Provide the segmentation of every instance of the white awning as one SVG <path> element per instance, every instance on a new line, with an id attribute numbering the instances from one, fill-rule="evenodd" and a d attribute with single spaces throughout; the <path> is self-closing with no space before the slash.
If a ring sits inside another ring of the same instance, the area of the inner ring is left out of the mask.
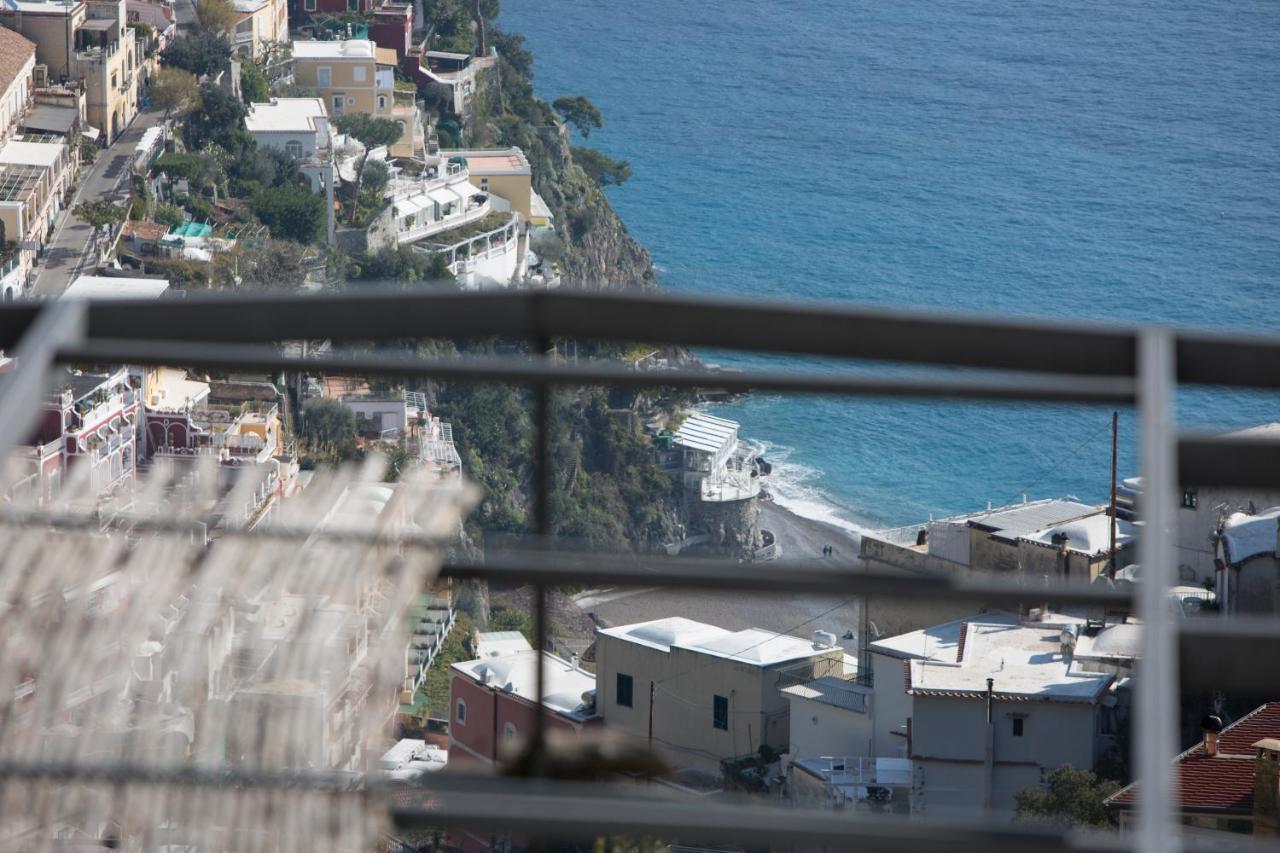
<path id="1" fill-rule="evenodd" d="M 96 140 L 100 134 L 99 130 L 89 125 L 85 125 L 81 132 L 81 135 L 91 140 Z"/>
<path id="2" fill-rule="evenodd" d="M 466 181 L 461 182 L 449 185 L 448 189 L 457 195 L 464 203 L 473 196 L 483 192 Z"/>
<path id="3" fill-rule="evenodd" d="M 445 187 L 437 187 L 428 192 L 429 197 L 434 201 L 443 205 L 456 203 L 458 199 L 455 194 L 451 192 Z"/>
<path id="4" fill-rule="evenodd" d="M 419 195 L 400 200 L 395 202 L 395 211 L 397 217 L 402 217 L 410 215 L 416 215 L 426 209 L 431 207 L 430 202 L 424 197 Z"/>

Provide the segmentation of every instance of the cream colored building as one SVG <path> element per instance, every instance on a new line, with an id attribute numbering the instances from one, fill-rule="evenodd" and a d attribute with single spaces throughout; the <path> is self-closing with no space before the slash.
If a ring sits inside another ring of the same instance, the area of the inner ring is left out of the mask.
<path id="1" fill-rule="evenodd" d="M 498 197 L 507 203 L 510 210 L 519 214 L 524 220 L 529 221 L 534 208 L 531 167 L 522 150 L 516 147 L 501 149 L 469 149 L 441 150 L 440 157 L 447 159 L 460 157 L 465 159 L 471 182 L 480 190 Z"/>
<path id="2" fill-rule="evenodd" d="M 293 41 L 295 84 L 312 91 L 324 101 L 331 119 L 347 113 L 363 113 L 398 122 L 402 129 L 401 139 L 391 147 L 390 154 L 394 157 L 425 157 L 425 134 L 416 104 L 396 101 L 394 69 L 399 65 L 394 49 L 380 48 L 371 40 L 351 39 L 344 41 Z"/>
<path id="3" fill-rule="evenodd" d="M 763 745 L 785 752 L 790 738 L 789 699 L 780 689 L 826 676 L 846 676 L 846 656 L 830 634 L 808 640 L 757 629 L 733 631 L 679 617 L 669 618 L 599 630 L 596 645 L 597 707 L 607 727 L 644 745 L 650 744 L 674 766 L 718 769 L 721 759 L 754 753 Z"/>
<path id="4" fill-rule="evenodd" d="M 14 4 L 0 10 L 0 23 L 22 34 L 36 44 L 36 64 L 46 66 L 48 83 L 79 81 L 85 89 L 86 119 L 90 126 L 102 132 L 107 141 L 113 141 L 137 114 L 142 54 L 134 31 L 128 27 L 125 0 L 93 0 L 65 3 L 14 0 Z"/>
<path id="5" fill-rule="evenodd" d="M 22 294 L 35 254 L 43 245 L 50 230 L 53 218 L 62 207 L 62 200 L 69 188 L 73 175 L 73 160 L 67 145 L 61 142 L 38 142 L 11 140 L 0 147 L 0 220 L 4 225 L 6 240 L 16 244 L 17 252 L 4 259 L 0 279 L 0 294 L 7 301 Z"/>
<path id="6" fill-rule="evenodd" d="M 35 63 L 36 45 L 19 34 L 7 29 L 0 29 L 0 139 L 6 139 L 15 128 L 19 119 L 27 110 L 31 101 L 32 73 Z"/>
<path id="7" fill-rule="evenodd" d="M 255 59 L 264 55 L 272 45 L 287 43 L 290 39 L 287 0 L 234 0 L 234 6 L 238 16 L 231 38 L 233 51 L 238 55 Z"/>

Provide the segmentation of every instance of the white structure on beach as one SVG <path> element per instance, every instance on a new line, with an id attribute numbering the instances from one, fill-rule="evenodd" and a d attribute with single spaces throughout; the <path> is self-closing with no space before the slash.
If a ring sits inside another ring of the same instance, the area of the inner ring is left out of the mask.
<path id="1" fill-rule="evenodd" d="M 760 491 L 759 477 L 753 476 L 750 461 L 738 453 L 739 444 L 738 433 L 740 423 L 699 412 L 690 413 L 674 434 L 673 442 L 683 450 L 683 482 L 689 488 L 698 487 L 702 501 L 715 502 L 741 501 L 756 497 Z"/>

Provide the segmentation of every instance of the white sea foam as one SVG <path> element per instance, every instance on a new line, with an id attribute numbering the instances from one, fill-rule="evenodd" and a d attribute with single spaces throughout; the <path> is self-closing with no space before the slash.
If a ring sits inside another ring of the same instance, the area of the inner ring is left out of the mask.
<path id="1" fill-rule="evenodd" d="M 765 457 L 772 467 L 772 473 L 764 480 L 764 485 L 777 505 L 801 517 L 835 526 L 858 536 L 875 528 L 868 524 L 859 522 L 851 510 L 839 504 L 817 485 L 822 473 L 818 469 L 792 460 L 795 449 L 763 440 L 745 439 L 757 454 Z"/>

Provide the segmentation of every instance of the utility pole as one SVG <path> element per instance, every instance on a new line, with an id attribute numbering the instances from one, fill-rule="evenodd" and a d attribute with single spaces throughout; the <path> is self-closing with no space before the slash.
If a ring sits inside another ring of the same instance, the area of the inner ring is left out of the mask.
<path id="1" fill-rule="evenodd" d="M 1113 580 L 1116 572 L 1117 506 L 1117 466 L 1118 444 L 1118 412 L 1113 410 L 1112 427 L 1111 480 L 1110 497 L 1109 524 L 1109 550 L 1108 577 Z"/>
<path id="2" fill-rule="evenodd" d="M 648 735 L 648 747 L 651 754 L 653 747 L 653 731 L 655 683 L 651 680 L 649 691 Z"/>

